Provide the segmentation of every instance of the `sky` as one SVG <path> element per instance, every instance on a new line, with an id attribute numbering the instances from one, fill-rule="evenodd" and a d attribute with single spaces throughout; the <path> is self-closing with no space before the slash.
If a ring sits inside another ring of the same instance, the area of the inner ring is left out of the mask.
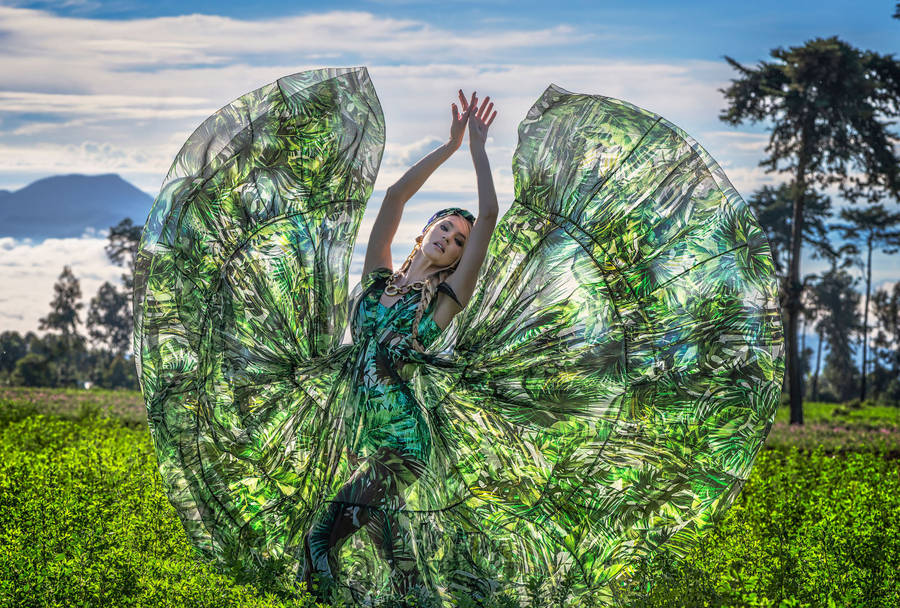
<path id="1" fill-rule="evenodd" d="M 659 114 L 687 131 L 716 159 L 745 199 L 763 185 L 776 185 L 788 178 L 759 168 L 768 136 L 765 125 L 730 126 L 717 118 L 726 105 L 720 90 L 738 75 L 725 59 L 726 55 L 750 67 L 770 57 L 771 49 L 801 45 L 812 38 L 836 36 L 857 47 L 887 54 L 900 51 L 900 20 L 892 19 L 896 2 L 856 2 L 852 11 L 838 1 L 682 2 L 557 2 L 376 0 L 326 3 L 124 1 L 0 2 L 0 189 L 14 190 L 49 175 L 117 173 L 155 198 L 173 158 L 189 135 L 206 117 L 239 96 L 286 75 L 313 68 L 366 66 L 384 110 L 387 140 L 380 170 L 352 259 L 351 286 L 359 279 L 366 239 L 386 188 L 415 162 L 446 140 L 457 89 L 491 97 L 498 114 L 490 128 L 487 149 L 502 216 L 513 201 L 511 161 L 517 142 L 517 125 L 550 83 L 575 92 L 620 98 Z M 80 280 L 85 307 L 104 281 L 119 283 L 120 270 L 105 259 L 103 226 L 77 239 L 49 239 L 40 243 L 0 237 L 0 330 L 36 331 L 38 318 L 48 313 L 54 282 L 66 263 Z M 476 176 L 465 144 L 437 170 L 408 204 L 393 246 L 395 265 L 404 260 L 424 222 L 435 210 L 455 204 L 477 212 Z M 872 288 L 885 287 L 900 279 L 898 258 L 876 253 Z M 803 258 L 802 273 L 823 271 L 823 262 Z M 833 192 L 835 209 L 848 205 Z"/>

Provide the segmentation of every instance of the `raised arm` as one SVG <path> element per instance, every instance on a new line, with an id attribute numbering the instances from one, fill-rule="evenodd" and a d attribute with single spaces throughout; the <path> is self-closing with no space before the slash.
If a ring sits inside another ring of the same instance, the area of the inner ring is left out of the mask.
<path id="1" fill-rule="evenodd" d="M 388 188 L 369 237 L 363 269 L 363 275 L 378 267 L 392 268 L 391 253 L 390 247 L 399 225 L 405 203 L 417 192 L 431 174 L 459 148 L 472 104 L 468 103 L 460 89 L 459 95 L 464 111 L 460 114 L 455 103 L 451 107 L 453 118 L 449 140 L 420 160 L 412 167 L 394 184 Z M 472 100 L 476 99 L 473 92 Z"/>
<path id="2" fill-rule="evenodd" d="M 492 104 L 486 105 L 490 97 L 486 97 L 480 110 L 472 111 L 469 117 L 469 136 L 470 148 L 477 178 L 479 205 L 478 216 L 469 235 L 459 263 L 455 272 L 445 279 L 464 306 L 474 293 L 478 275 L 485 258 L 488 245 L 496 223 L 499 210 L 495 189 L 485 148 L 485 142 L 488 128 L 496 116 L 496 111 L 491 115 Z M 439 315 L 436 311 L 435 319 L 442 328 L 450 321 L 445 318 L 446 314 Z M 469 108 L 477 108 L 477 96 Z"/>

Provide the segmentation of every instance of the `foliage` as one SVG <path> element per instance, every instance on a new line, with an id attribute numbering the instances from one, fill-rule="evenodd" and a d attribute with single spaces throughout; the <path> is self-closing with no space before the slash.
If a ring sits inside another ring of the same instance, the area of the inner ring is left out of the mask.
<path id="1" fill-rule="evenodd" d="M 89 337 L 112 352 L 123 354 L 129 350 L 133 327 L 129 300 L 125 293 L 120 293 L 110 282 L 104 282 L 97 294 L 91 301 L 86 322 Z"/>
<path id="2" fill-rule="evenodd" d="M 25 340 L 18 332 L 12 331 L 5 331 L 0 334 L 0 370 L 11 372 L 14 368 L 18 360 L 25 356 L 28 351 L 27 345 Z"/>
<path id="3" fill-rule="evenodd" d="M 122 391 L 0 388 L 0 606 L 314 606 L 299 586 L 295 598 L 276 595 L 262 582 L 239 584 L 198 560 L 162 487 L 140 392 Z M 806 403 L 808 425 L 788 429 L 786 407 L 777 413 L 774 431 L 737 501 L 694 551 L 681 560 L 660 556 L 638 568 L 629 580 L 646 591 L 629 605 L 635 608 L 711 606 L 782 607 L 892 606 L 900 602 L 897 574 L 900 570 L 900 467 L 897 457 L 900 440 L 900 410 L 852 401 L 842 404 Z M 887 438 L 882 444 L 866 443 L 875 433 Z M 558 605 L 550 600 L 537 604 L 547 608 Z"/>
<path id="4" fill-rule="evenodd" d="M 11 377 L 13 382 L 26 386 L 51 386 L 55 385 L 55 377 L 56 373 L 53 364 L 48 361 L 47 357 L 34 353 L 28 353 L 16 362 L 14 370 Z"/>
<path id="5" fill-rule="evenodd" d="M 77 334 L 77 324 L 81 322 L 77 312 L 85 305 L 78 301 L 81 297 L 80 283 L 73 273 L 70 267 L 66 265 L 54 286 L 55 297 L 51 302 L 51 312 L 46 316 L 40 319 L 39 329 L 57 330 L 68 336 Z"/>
<path id="6" fill-rule="evenodd" d="M 119 224 L 111 227 L 105 251 L 111 262 L 120 266 L 125 266 L 127 270 L 122 276 L 126 299 L 130 302 L 133 289 L 134 261 L 139 244 L 143 225 L 134 225 L 130 218 L 125 218 Z"/>
<path id="7" fill-rule="evenodd" d="M 770 245 L 776 270 L 783 283 L 787 280 L 792 227 L 793 183 L 783 183 L 777 187 L 764 186 L 752 194 L 747 201 L 765 232 Z M 805 216 L 803 226 L 803 242 L 813 247 L 813 259 L 832 251 L 828 236 L 828 227 L 825 222 L 831 215 L 831 199 L 814 191 L 808 191 L 804 198 Z"/>
<path id="8" fill-rule="evenodd" d="M 121 352 L 115 354 L 106 350 L 86 349 L 84 338 L 50 333 L 40 338 L 30 331 L 24 338 L 16 332 L 5 332 L 0 338 L 0 345 L 6 354 L 0 360 L 0 385 L 42 386 L 46 387 L 83 386 L 88 382 L 95 386 L 107 388 L 127 388 L 136 390 L 138 386 L 134 360 L 126 358 Z M 16 366 L 26 355 L 32 355 L 27 362 L 21 363 L 22 369 L 17 373 Z M 46 373 L 35 368 L 43 365 L 46 361 Z"/>
<path id="9" fill-rule="evenodd" d="M 879 325 L 879 329 L 874 340 L 876 367 L 882 361 L 888 366 L 890 373 L 886 374 L 885 384 L 893 380 L 893 393 L 890 385 L 883 388 L 890 398 L 900 404 L 900 282 L 896 282 L 891 289 L 879 289 L 872 295 L 872 311 Z M 881 387 L 876 385 L 875 390 L 879 391 Z"/>
<path id="10" fill-rule="evenodd" d="M 839 400 L 849 399 L 855 394 L 859 376 L 854 365 L 855 342 L 852 337 L 861 327 L 858 311 L 860 295 L 851 288 L 855 280 L 843 270 L 838 270 L 827 273 L 818 287 L 820 291 L 820 301 L 824 309 L 825 315 L 822 321 L 825 335 L 830 347 L 825 359 L 826 365 L 823 374 L 823 379 L 832 386 Z"/>
<path id="11" fill-rule="evenodd" d="M 77 423 L 36 414 L 0 428 L 0 606 L 194 606 L 225 607 L 312 606 L 309 600 L 280 598 L 252 584 L 238 585 L 197 562 L 161 486 L 146 428 L 130 429 L 110 418 L 100 418 L 89 412 Z"/>
<path id="12" fill-rule="evenodd" d="M 898 576 L 900 569 L 900 468 L 896 459 L 886 459 L 874 453 L 847 453 L 838 457 L 818 448 L 811 453 L 794 449 L 765 451 L 759 458 L 751 478 L 736 503 L 696 551 L 682 562 L 664 561 L 641 573 L 652 590 L 633 607 L 694 606 L 863 606 L 870 608 L 897 606 L 900 599 Z"/>

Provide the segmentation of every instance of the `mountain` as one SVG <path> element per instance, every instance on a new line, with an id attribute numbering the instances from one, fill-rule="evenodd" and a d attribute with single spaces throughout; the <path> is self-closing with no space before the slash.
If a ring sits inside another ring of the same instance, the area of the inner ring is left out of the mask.
<path id="1" fill-rule="evenodd" d="M 142 225 L 146 220 L 153 202 L 152 197 L 115 174 L 93 175 L 70 174 L 47 177 L 36 181 L 16 191 L 0 190 L 0 237 L 30 238 L 36 241 L 53 238 L 80 237 L 88 227 L 100 230 L 107 229 L 129 216 L 136 225 Z"/>

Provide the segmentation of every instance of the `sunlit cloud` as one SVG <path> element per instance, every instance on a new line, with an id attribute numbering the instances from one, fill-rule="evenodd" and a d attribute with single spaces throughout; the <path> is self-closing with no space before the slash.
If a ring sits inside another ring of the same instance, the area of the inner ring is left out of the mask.
<path id="1" fill-rule="evenodd" d="M 659 114 L 692 134 L 720 163 L 739 192 L 746 197 L 764 184 L 775 185 L 786 179 L 757 167 L 768 135 L 723 127 L 717 117 L 724 104 L 720 91 L 735 74 L 723 61 L 611 59 L 603 54 L 604 45 L 653 40 L 640 28 L 555 23 L 550 19 L 540 27 L 511 27 L 503 20 L 487 19 L 470 31 L 453 30 L 422 20 L 390 17 L 363 11 L 327 11 L 251 20 L 204 14 L 118 20 L 58 16 L 47 11 L 0 5 L 0 34 L 4 41 L 0 77 L 0 189 L 17 189 L 42 176 L 71 173 L 117 173 L 154 197 L 183 142 L 205 118 L 240 95 L 291 73 L 328 66 L 367 66 L 385 115 L 386 143 L 380 171 L 356 242 L 350 282 L 358 281 L 367 239 L 384 193 L 412 165 L 449 138 L 451 102 L 459 104 L 457 90 L 491 97 L 498 112 L 486 146 L 502 215 L 513 201 L 512 157 L 517 145 L 517 125 L 551 82 L 572 92 L 603 95 L 625 100 Z M 105 259 L 103 235 L 89 234 L 81 239 L 53 239 L 40 243 L 0 238 L 0 329 L 37 329 L 37 319 L 47 313 L 55 281 L 66 262 L 81 280 L 85 306 L 105 279 L 117 284 L 122 270 Z M 392 250 L 398 264 L 409 252 L 426 219 L 439 207 L 462 206 L 477 214 L 477 182 L 466 142 L 408 202 Z M 89 1 L 76 5 L 84 16 L 97 6 Z"/>

